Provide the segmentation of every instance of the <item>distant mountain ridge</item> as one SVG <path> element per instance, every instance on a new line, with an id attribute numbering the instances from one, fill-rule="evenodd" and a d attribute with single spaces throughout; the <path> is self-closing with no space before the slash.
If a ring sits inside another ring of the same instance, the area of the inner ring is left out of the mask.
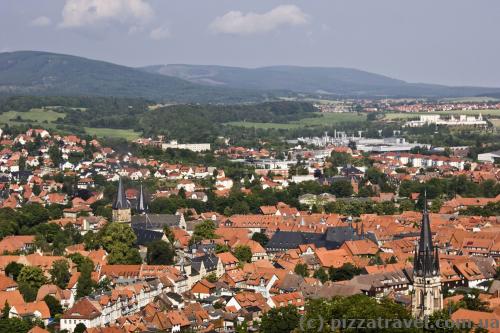
<path id="1" fill-rule="evenodd" d="M 500 88 L 460 87 L 449 87 L 437 85 L 413 84 L 385 76 L 348 68 L 336 68 L 275 66 L 252 69 L 235 67 L 192 65 L 164 65 L 135 68 L 69 55 L 35 51 L 19 51 L 15 52 L 0 53 L 0 95 L 85 96 L 143 97 L 152 100 L 185 103 L 242 103 L 275 100 L 281 96 L 296 96 L 300 94 L 328 95 L 335 97 L 448 97 L 500 95 Z"/>
<path id="2" fill-rule="evenodd" d="M 34 51 L 16 51 L 18 52 L 0 53 L 0 95 L 73 95 L 131 97 L 141 97 L 156 100 L 165 100 L 183 102 L 227 102 L 231 101 L 261 99 L 260 93 L 239 91 L 226 88 L 209 87 L 189 82 L 181 79 L 143 71 L 138 69 L 106 62 L 68 55 Z"/>
<path id="3" fill-rule="evenodd" d="M 429 84 L 411 83 L 381 75 L 350 68 L 330 67 L 275 66 L 255 68 L 249 68 L 203 65 L 193 65 L 174 64 L 170 65 L 159 65 L 143 67 L 144 71 L 180 78 L 195 83 L 213 86 L 228 86 L 243 89 L 292 91 L 298 93 L 306 93 L 366 97 L 449 97 L 485 95 L 499 93 L 500 88 L 470 87 L 452 87 L 440 85 Z"/>

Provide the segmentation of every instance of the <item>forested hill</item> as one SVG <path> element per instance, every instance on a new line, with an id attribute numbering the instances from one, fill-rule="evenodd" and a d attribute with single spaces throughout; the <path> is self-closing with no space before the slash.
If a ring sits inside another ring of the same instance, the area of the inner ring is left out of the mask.
<path id="1" fill-rule="evenodd" d="M 439 85 L 410 83 L 385 76 L 350 68 L 328 67 L 270 66 L 272 67 L 248 68 L 217 66 L 191 65 L 158 65 L 143 68 L 144 71 L 176 77 L 195 83 L 203 84 L 208 86 L 229 87 L 248 89 L 279 90 L 329 95 L 368 97 L 444 97 L 473 96 L 495 94 L 500 94 L 500 88 L 464 87 L 452 87 Z"/>
<path id="2" fill-rule="evenodd" d="M 318 118 L 317 109 L 309 102 L 283 101 L 247 104 L 230 105 L 192 104 L 159 105 L 150 100 L 142 99 L 107 97 L 28 96 L 11 96 L 9 97 L 0 97 L 0 117 L 14 112 L 17 117 L 6 122 L 11 126 L 42 127 L 47 126 L 74 133 L 83 133 L 85 128 L 96 128 L 133 130 L 147 137 L 159 134 L 185 142 L 212 142 L 219 136 L 224 134 L 224 128 L 233 126 L 225 126 L 230 122 L 247 122 L 286 123 L 298 121 L 305 118 Z M 49 121 L 43 116 L 48 112 L 52 113 L 53 119 Z M 242 128 L 236 130 L 242 132 Z"/>
<path id="3" fill-rule="evenodd" d="M 141 97 L 161 101 L 190 102 L 221 102 L 232 103 L 254 101 L 262 101 L 266 97 L 261 93 L 228 88 L 212 87 L 201 85 L 177 78 L 143 71 L 137 69 L 105 62 L 67 55 L 32 51 L 21 51 L 17 52 L 0 53 L 0 95 L 28 95 L 105 96 L 128 97 Z"/>
<path id="4" fill-rule="evenodd" d="M 414 84 L 380 75 L 349 68 L 337 68 L 278 66 L 251 69 L 219 66 L 183 65 L 153 66 L 140 69 L 75 56 L 33 51 L 19 51 L 17 52 L 0 53 L 0 95 L 79 96 L 105 96 L 143 98 L 163 102 L 194 103 L 222 103 L 229 104 L 271 101 L 284 96 L 297 96 L 304 93 L 317 96 L 346 97 L 437 97 L 488 96 L 500 93 L 500 88 L 460 87 L 452 87 L 424 84 Z"/>

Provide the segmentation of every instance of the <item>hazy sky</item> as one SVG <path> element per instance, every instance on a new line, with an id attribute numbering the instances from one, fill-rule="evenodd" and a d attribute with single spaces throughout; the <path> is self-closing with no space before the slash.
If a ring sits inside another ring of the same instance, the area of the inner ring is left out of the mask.
<path id="1" fill-rule="evenodd" d="M 337 66 L 358 68 L 413 82 L 441 83 L 455 85 L 479 85 L 500 87 L 500 0 L 304 0 L 300 1 L 248 0 L 0 0 L 0 51 L 39 50 L 71 54 L 133 66 L 174 63 L 211 64 L 252 67 L 281 64 L 313 66 Z"/>

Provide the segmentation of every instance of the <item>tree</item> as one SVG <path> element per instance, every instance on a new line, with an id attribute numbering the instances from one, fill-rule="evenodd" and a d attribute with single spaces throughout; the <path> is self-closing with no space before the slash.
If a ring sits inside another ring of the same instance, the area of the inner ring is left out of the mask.
<path id="1" fill-rule="evenodd" d="M 174 261 L 175 252 L 171 244 L 161 240 L 157 240 L 152 242 L 147 245 L 147 249 L 146 260 L 148 264 L 153 265 L 171 265 Z"/>
<path id="2" fill-rule="evenodd" d="M 49 214 L 47 209 L 41 205 L 36 203 L 30 203 L 25 205 L 20 209 L 21 219 L 21 224 L 28 227 L 32 227 L 48 221 L 49 219 Z"/>
<path id="3" fill-rule="evenodd" d="M 260 328 L 260 332 L 265 333 L 289 333 L 293 331 L 298 327 L 300 316 L 296 307 L 291 305 L 286 305 L 288 306 L 277 308 L 272 308 L 262 316 Z"/>
<path id="4" fill-rule="evenodd" d="M 263 233 L 259 232 L 252 234 L 252 240 L 256 241 L 257 242 L 262 246 L 265 247 L 269 241 L 269 239 L 267 235 Z"/>
<path id="5" fill-rule="evenodd" d="M 170 227 L 169 226 L 165 226 L 163 231 L 169 242 L 173 245 L 175 240 L 175 237 Z"/>
<path id="6" fill-rule="evenodd" d="M 142 260 L 138 251 L 134 246 L 136 241 L 136 236 L 132 228 L 128 225 L 117 223 L 108 223 L 99 236 L 100 241 L 105 250 L 109 253 L 108 260 L 108 264 L 140 264 Z"/>
<path id="7" fill-rule="evenodd" d="M 328 273 L 321 267 L 314 272 L 313 277 L 320 280 L 323 284 L 324 283 L 329 279 Z"/>
<path id="8" fill-rule="evenodd" d="M 224 244 L 216 244 L 215 251 L 217 253 L 229 252 L 230 251 L 230 247 L 228 245 Z"/>
<path id="9" fill-rule="evenodd" d="M 24 266 L 23 264 L 18 263 L 14 262 L 10 262 L 5 268 L 5 274 L 6 276 L 10 276 L 13 280 L 17 281 L 19 273 Z"/>
<path id="10" fill-rule="evenodd" d="M 49 271 L 51 278 L 52 282 L 58 286 L 62 289 L 65 289 L 71 277 L 71 273 L 69 271 L 69 266 L 67 260 L 62 259 L 54 262 L 51 269 Z"/>
<path id="11" fill-rule="evenodd" d="M 346 180 L 338 180 L 340 181 L 335 181 L 331 186 L 331 192 L 337 196 L 338 197 L 350 197 L 353 193 L 353 188 L 350 182 Z"/>
<path id="12" fill-rule="evenodd" d="M 101 234 L 99 238 L 101 243 L 103 247 L 108 253 L 112 251 L 114 247 L 118 244 L 122 244 L 128 247 L 133 247 L 136 241 L 136 236 L 132 228 L 126 224 L 116 223 L 108 223 L 103 229 Z"/>
<path id="13" fill-rule="evenodd" d="M 252 254 L 250 247 L 245 245 L 239 245 L 235 247 L 233 251 L 235 256 L 240 262 L 241 263 L 247 263 L 251 262 Z"/>
<path id="14" fill-rule="evenodd" d="M 85 267 L 80 273 L 80 275 L 77 281 L 77 285 L 76 296 L 77 299 L 90 295 L 94 289 L 95 285 L 94 281 L 92 280 L 91 275 L 92 270 L 87 267 Z"/>
<path id="15" fill-rule="evenodd" d="M 361 294 L 346 297 L 336 296 L 328 300 L 322 299 L 310 300 L 306 305 L 304 315 L 300 322 L 308 324 L 301 327 L 301 331 L 308 333 L 327 332 L 338 331 L 345 332 L 358 331 L 355 329 L 351 330 L 346 328 L 342 329 L 329 326 L 333 320 L 350 319 L 365 320 L 365 326 L 368 319 L 377 321 L 379 318 L 383 320 L 388 319 L 408 320 L 412 318 L 411 313 L 403 306 L 385 297 L 379 301 L 374 298 Z M 405 329 L 380 329 L 376 327 L 372 329 L 359 330 L 365 332 L 419 332 L 419 330 Z"/>
<path id="16" fill-rule="evenodd" d="M 109 264 L 123 264 L 125 265 L 138 264 L 142 263 L 142 259 L 137 249 L 133 247 L 130 247 L 126 245 L 121 243 L 117 243 L 112 247 L 107 259 Z"/>
<path id="17" fill-rule="evenodd" d="M 84 269 L 88 269 L 92 271 L 94 267 L 94 265 L 91 259 L 87 257 L 85 257 L 79 253 L 74 253 L 67 256 L 70 258 L 73 263 L 76 264 L 78 272 L 82 272 Z"/>
<path id="18" fill-rule="evenodd" d="M 7 300 L 6 299 L 4 306 L 2 310 L 2 319 L 8 319 L 9 317 L 10 310 L 11 308 Z"/>
<path id="19" fill-rule="evenodd" d="M 64 312 L 60 303 L 56 298 L 51 295 L 46 295 L 44 298 L 45 303 L 46 303 L 49 308 L 50 314 L 52 318 L 54 318 L 56 314 L 61 314 Z"/>
<path id="20" fill-rule="evenodd" d="M 302 263 L 297 263 L 294 269 L 294 272 L 299 275 L 304 277 L 308 277 L 308 269 L 306 264 Z"/>
<path id="21" fill-rule="evenodd" d="M 350 154 L 343 152 L 339 152 L 333 151 L 331 154 L 330 161 L 334 167 L 340 167 L 344 166 L 348 164 L 352 164 L 352 157 Z"/>
<path id="22" fill-rule="evenodd" d="M 218 281 L 217 274 L 216 276 L 215 272 L 213 272 L 205 276 L 205 279 L 209 282 L 214 283 Z"/>
<path id="23" fill-rule="evenodd" d="M 26 320 L 19 318 L 10 318 L 8 319 L 1 319 L 0 322 L 0 332 L 19 333 L 26 333 L 33 327 L 33 323 L 27 320 Z"/>
<path id="24" fill-rule="evenodd" d="M 52 161 L 54 165 L 54 166 L 58 167 L 63 161 L 62 156 L 62 154 L 58 146 L 56 145 L 52 145 L 51 147 L 50 145 L 48 152 L 49 156 Z"/>
<path id="25" fill-rule="evenodd" d="M 194 227 L 193 235 L 190 241 L 191 244 L 194 244 L 206 239 L 214 239 L 218 237 L 215 233 L 216 226 L 214 222 L 210 220 L 205 220 Z"/>
<path id="26" fill-rule="evenodd" d="M 19 291 L 23 296 L 24 300 L 27 302 L 33 302 L 36 298 L 36 294 L 38 293 L 38 289 L 47 282 L 46 278 L 42 271 L 39 267 L 24 266 L 19 273 L 17 280 Z"/>
<path id="27" fill-rule="evenodd" d="M 38 290 L 41 286 L 47 282 L 45 277 L 41 268 L 37 267 L 29 266 L 24 266 L 19 273 L 17 281 L 20 283 L 26 284 L 35 289 Z"/>
<path id="28" fill-rule="evenodd" d="M 362 269 L 359 268 L 350 263 L 345 263 L 339 268 L 329 267 L 328 271 L 329 277 L 331 281 L 338 281 L 349 280 L 353 278 L 355 276 L 361 274 L 362 270 Z"/>
<path id="29" fill-rule="evenodd" d="M 86 330 L 86 326 L 82 323 L 80 323 L 76 325 L 74 330 L 73 333 L 84 333 Z"/>

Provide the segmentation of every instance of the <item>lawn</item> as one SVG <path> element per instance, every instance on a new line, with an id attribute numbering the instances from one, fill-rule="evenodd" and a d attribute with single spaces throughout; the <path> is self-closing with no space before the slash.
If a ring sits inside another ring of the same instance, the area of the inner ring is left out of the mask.
<path id="1" fill-rule="evenodd" d="M 67 115 L 50 109 L 32 109 L 26 112 L 10 111 L 0 114 L 0 123 L 12 125 L 26 123 L 38 124 L 44 127 L 53 127 L 55 121 L 59 118 L 63 118 Z"/>
<path id="2" fill-rule="evenodd" d="M 417 118 L 421 115 L 429 115 L 433 114 L 446 115 L 474 115 L 476 116 L 480 114 L 484 116 L 493 116 L 500 117 L 500 110 L 496 109 L 489 109 L 487 110 L 469 110 L 465 111 L 461 110 L 443 111 L 429 112 L 431 113 L 425 112 L 415 112 L 411 113 L 403 112 L 388 112 L 384 114 L 384 120 L 399 120 L 397 119 L 406 120 L 412 118 Z"/>
<path id="3" fill-rule="evenodd" d="M 101 128 L 97 128 L 85 127 L 85 131 L 90 135 L 100 137 L 122 138 L 130 141 L 136 139 L 140 137 L 140 133 L 134 131 L 130 129 L 121 129 Z"/>
<path id="4" fill-rule="evenodd" d="M 366 114 L 360 113 L 361 114 L 353 113 L 317 113 L 320 117 L 310 118 L 305 118 L 298 121 L 294 121 L 287 123 L 270 123 L 248 122 L 241 121 L 239 122 L 232 122 L 228 123 L 229 125 L 245 127 L 252 127 L 264 129 L 293 129 L 302 127 L 315 126 L 330 126 L 341 123 L 350 122 L 359 122 L 366 121 Z"/>

